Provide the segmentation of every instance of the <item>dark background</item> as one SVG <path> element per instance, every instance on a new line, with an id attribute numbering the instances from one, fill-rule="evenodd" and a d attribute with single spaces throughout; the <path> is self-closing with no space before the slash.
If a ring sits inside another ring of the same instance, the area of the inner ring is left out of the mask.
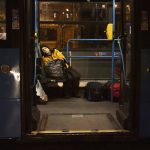
<path id="1" fill-rule="evenodd" d="M 131 141 L 133 142 L 125 141 L 118 141 L 112 142 L 108 141 L 102 142 L 62 142 L 37 142 L 24 143 L 16 142 L 18 143 L 11 141 L 13 142 L 4 142 L 4 141 L 0 143 L 0 148 L 1 150 L 6 149 L 25 150 L 29 149 L 43 150 L 70 150 L 74 149 L 79 150 L 135 150 L 149 150 L 150 148 L 150 142 L 147 140 L 143 140 L 145 141 Z"/>

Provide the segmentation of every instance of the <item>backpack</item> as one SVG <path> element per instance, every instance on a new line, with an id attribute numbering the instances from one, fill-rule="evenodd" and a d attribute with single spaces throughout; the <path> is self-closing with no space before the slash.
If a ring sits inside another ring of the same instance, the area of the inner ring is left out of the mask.
<path id="1" fill-rule="evenodd" d="M 101 101 L 103 99 L 102 90 L 102 84 L 98 82 L 88 82 L 85 88 L 85 98 L 90 101 Z"/>
<path id="2" fill-rule="evenodd" d="M 56 59 L 58 60 L 53 60 L 49 62 L 47 66 L 45 66 L 45 72 L 47 77 L 52 78 L 59 79 L 63 79 L 64 78 L 65 64 L 63 60 L 62 60 Z"/>

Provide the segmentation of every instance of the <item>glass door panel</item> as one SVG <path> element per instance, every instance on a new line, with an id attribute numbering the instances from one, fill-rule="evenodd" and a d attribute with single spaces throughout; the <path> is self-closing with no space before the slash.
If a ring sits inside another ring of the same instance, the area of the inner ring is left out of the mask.
<path id="1" fill-rule="evenodd" d="M 0 3 L 0 40 L 6 40 L 6 0 L 1 0 Z"/>

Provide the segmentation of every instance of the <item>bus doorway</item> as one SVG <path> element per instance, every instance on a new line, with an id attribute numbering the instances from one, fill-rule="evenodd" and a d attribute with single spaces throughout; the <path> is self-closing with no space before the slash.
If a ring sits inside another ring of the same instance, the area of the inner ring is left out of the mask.
<path id="1" fill-rule="evenodd" d="M 36 95 L 34 100 L 41 115 L 36 130 L 31 131 L 35 135 L 42 134 L 49 133 L 47 134 L 58 133 L 62 134 L 69 133 L 104 133 L 130 133 L 130 120 L 128 120 L 130 113 L 129 115 L 131 96 L 130 94 L 131 90 L 131 65 L 132 57 L 131 59 L 132 47 L 131 32 L 132 24 L 131 15 L 132 1 L 121 2 L 123 1 L 109 1 L 103 2 L 91 1 L 90 3 L 86 2 L 73 2 L 75 1 L 68 2 L 36 1 L 35 10 L 39 10 L 39 15 L 35 21 L 35 33 L 36 37 L 35 44 L 35 62 L 34 77 L 36 85 L 35 90 Z M 63 82 L 54 79 L 48 78 L 45 75 L 41 60 L 42 57 L 40 47 L 42 44 L 52 48 L 56 48 L 62 52 L 66 58 L 67 62 L 79 72 L 81 76 L 79 87 L 80 87 L 80 98 L 76 98 L 72 97 L 68 99 L 63 97 Z M 100 83 L 102 88 L 100 89 L 101 97 L 96 102 L 88 99 L 85 95 L 88 82 Z M 117 99 L 114 95 L 114 85 L 119 85 Z M 108 25 L 112 25 L 109 32 Z M 38 16 L 36 12 L 34 16 Z"/>

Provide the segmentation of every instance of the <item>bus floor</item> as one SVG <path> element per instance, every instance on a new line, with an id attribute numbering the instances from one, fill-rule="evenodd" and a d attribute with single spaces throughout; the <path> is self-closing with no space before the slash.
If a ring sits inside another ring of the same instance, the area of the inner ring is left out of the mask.
<path id="1" fill-rule="evenodd" d="M 118 103 L 114 102 L 106 101 L 92 102 L 87 100 L 83 97 L 79 98 L 72 98 L 68 99 L 62 98 L 56 97 L 58 98 L 51 98 L 46 105 L 38 105 L 38 109 L 39 109 L 41 113 L 37 131 L 42 132 L 40 131 L 55 132 L 62 131 L 60 132 L 79 131 L 92 131 L 105 130 L 103 131 L 110 130 L 122 130 L 121 126 L 117 120 L 116 115 L 116 111 L 119 107 Z"/>

